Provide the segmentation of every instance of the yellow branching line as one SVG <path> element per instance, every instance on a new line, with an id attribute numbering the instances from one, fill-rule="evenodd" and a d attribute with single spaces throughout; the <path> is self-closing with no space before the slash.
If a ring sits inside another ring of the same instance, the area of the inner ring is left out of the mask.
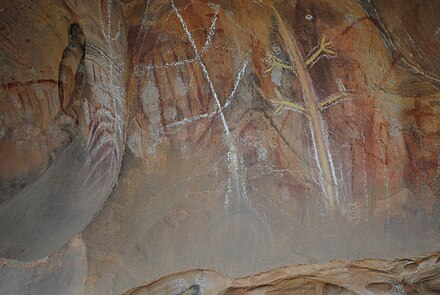
<path id="1" fill-rule="evenodd" d="M 326 100 L 319 102 L 318 106 L 319 106 L 320 110 L 321 109 L 327 106 L 332 104 L 337 101 L 343 98 L 346 94 L 345 92 L 339 92 L 341 93 L 334 94 L 329 96 Z"/>
<path id="2" fill-rule="evenodd" d="M 275 114 L 278 114 L 283 110 L 287 108 L 301 113 L 307 115 L 308 112 L 306 108 L 299 104 L 283 98 L 282 94 L 280 93 L 278 89 L 275 88 L 275 94 L 277 95 L 278 99 L 272 99 L 266 98 L 261 88 L 259 90 L 261 96 L 273 104 L 277 106 L 274 111 Z"/>
<path id="3" fill-rule="evenodd" d="M 276 100 L 268 100 L 272 103 L 279 106 L 277 108 L 275 111 L 275 113 L 279 113 L 284 108 L 289 108 L 299 112 L 305 114 L 307 113 L 307 109 L 299 104 L 283 98 L 282 94 L 280 93 L 278 89 L 275 89 L 276 96 L 280 99 Z"/>
<path id="4" fill-rule="evenodd" d="M 268 0 L 270 1 L 264 0 L 255 0 L 253 1 L 259 5 L 263 5 L 264 3 L 271 2 L 277 3 L 281 1 L 279 0 Z"/>
<path id="5" fill-rule="evenodd" d="M 338 79 L 337 77 L 336 82 L 339 92 L 335 94 L 328 96 L 325 100 L 318 103 L 318 105 L 321 110 L 326 108 L 336 102 L 345 98 L 349 98 L 349 94 L 351 94 L 351 91 L 347 90 L 345 86 L 339 78 Z"/>
<path id="6" fill-rule="evenodd" d="M 294 110 L 302 113 L 306 113 L 307 110 L 305 108 L 298 104 L 287 100 L 269 100 L 270 102 L 274 104 L 279 105 L 277 109 L 276 108 L 275 113 L 279 113 L 282 109 L 283 107 L 286 108 L 290 108 Z"/>
<path id="7" fill-rule="evenodd" d="M 304 63 L 308 66 L 312 64 L 317 61 L 320 56 L 324 54 L 333 56 L 337 53 L 329 47 L 332 45 L 332 41 L 327 41 L 325 35 L 321 40 L 320 44 L 318 48 Z M 263 72 L 263 74 L 267 74 L 271 72 L 274 66 L 275 66 L 295 72 L 295 68 L 294 66 L 283 61 L 270 52 L 267 52 L 265 62 L 269 65 Z"/>
<path id="8" fill-rule="evenodd" d="M 321 40 L 320 44 L 318 48 L 306 61 L 306 65 L 310 65 L 317 61 L 317 60 L 321 55 L 325 54 L 334 56 L 335 54 L 336 56 L 336 52 L 330 48 L 328 47 L 332 45 L 332 41 L 327 41 L 325 36 L 324 35 L 321 39 Z"/>
<path id="9" fill-rule="evenodd" d="M 263 74 L 266 74 L 271 72 L 273 68 L 273 66 L 277 66 L 294 72 L 295 70 L 294 66 L 287 63 L 283 61 L 275 56 L 270 52 L 267 52 L 265 61 L 268 65 L 268 66 L 263 72 Z"/>

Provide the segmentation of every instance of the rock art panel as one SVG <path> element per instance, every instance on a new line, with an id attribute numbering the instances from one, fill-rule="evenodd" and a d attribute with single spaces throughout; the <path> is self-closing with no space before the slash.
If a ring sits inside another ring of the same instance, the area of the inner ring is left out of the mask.
<path id="1" fill-rule="evenodd" d="M 60 281 L 67 287 L 60 293 L 101 294 L 143 293 L 196 294 L 226 294 L 298 292 L 325 294 L 426 293 L 437 292 L 437 256 L 408 260 L 379 260 L 407 257 L 420 257 L 438 250 L 440 243 L 440 163 L 439 4 L 435 1 L 258 0 L 216 1 L 194 0 L 62 0 L 1 2 L 0 7 L 0 141 L 0 254 L 3 274 L 18 280 L 7 285 L 8 290 L 23 290 L 42 278 L 34 292 L 52 291 Z M 80 232 L 82 237 L 81 256 L 66 254 Z M 83 276 L 84 255 L 87 260 L 87 278 Z M 69 268 L 68 261 L 81 264 L 80 268 Z M 299 267 L 279 267 L 302 263 Z M 326 263 L 332 259 L 348 259 Z"/>
<path id="2" fill-rule="evenodd" d="M 128 7 L 128 52 L 132 66 L 127 89 L 129 116 L 127 135 L 127 149 L 118 185 L 100 214 L 83 234 L 88 248 L 90 276 L 87 285 L 91 293 L 119 293 L 150 278 L 155 279 L 173 272 L 196 268 L 213 269 L 231 276 L 240 276 L 287 264 L 323 262 L 335 258 L 398 257 L 421 254 L 438 249 L 436 201 L 439 190 L 432 184 L 436 176 L 434 169 L 424 181 L 414 167 L 417 147 L 410 146 L 420 138 L 431 152 L 425 153 L 437 170 L 438 150 L 434 135 L 419 137 L 439 130 L 440 122 L 427 113 L 413 111 L 415 100 L 435 115 L 440 110 L 427 107 L 439 99 L 436 81 L 410 67 L 394 45 L 393 36 L 375 3 L 336 1 L 236 1 L 232 2 L 180 1 L 138 1 Z M 418 97 L 404 82 L 413 81 L 421 91 Z M 426 124 L 414 129 L 415 119 Z M 108 237 L 118 237 L 107 243 Z"/>

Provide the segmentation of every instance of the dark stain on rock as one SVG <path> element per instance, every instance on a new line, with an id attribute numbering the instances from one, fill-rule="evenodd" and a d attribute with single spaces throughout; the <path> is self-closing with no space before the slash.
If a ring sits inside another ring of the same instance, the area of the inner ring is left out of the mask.
<path id="1" fill-rule="evenodd" d="M 200 289 L 199 285 L 196 284 L 189 287 L 189 288 L 177 294 L 178 295 L 200 295 Z"/>
<path id="2" fill-rule="evenodd" d="M 58 92 L 60 103 L 60 107 L 61 111 L 70 116 L 75 117 L 78 111 L 79 110 L 70 110 L 68 109 L 75 100 L 79 99 L 79 90 L 82 86 L 83 76 L 83 63 L 85 52 L 85 47 L 86 43 L 82 28 L 76 23 L 74 23 L 69 26 L 68 32 L 69 38 L 69 42 L 65 49 L 64 49 L 59 68 L 58 85 Z"/>

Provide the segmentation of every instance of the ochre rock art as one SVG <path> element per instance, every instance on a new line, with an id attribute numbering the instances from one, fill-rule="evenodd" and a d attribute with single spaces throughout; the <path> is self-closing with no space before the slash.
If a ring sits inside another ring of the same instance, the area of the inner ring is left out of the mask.
<path id="1" fill-rule="evenodd" d="M 280 14 L 275 6 L 271 5 L 280 30 L 280 34 L 284 41 L 289 54 L 288 54 L 294 65 L 286 68 L 294 70 L 300 81 L 305 103 L 307 107 L 305 108 L 283 99 L 280 102 L 271 100 L 273 103 L 291 107 L 296 110 L 307 114 L 311 125 L 311 133 L 316 162 L 320 172 L 319 182 L 321 183 L 322 191 L 326 198 L 326 204 L 331 210 L 335 210 L 335 203 L 338 199 L 338 182 L 329 145 L 328 134 L 327 128 L 320 113 L 320 110 L 340 100 L 347 92 L 343 84 L 339 81 L 339 86 L 340 93 L 330 96 L 322 102 L 318 102 L 315 88 L 308 72 L 305 66 L 312 65 L 324 54 L 336 55 L 334 51 L 327 47 L 332 43 L 326 42 L 325 36 L 322 38 L 317 50 L 315 50 L 305 61 L 300 54 L 300 49 L 295 38 L 291 36 Z M 283 68 L 287 67 L 282 63 L 278 62 Z M 279 91 L 275 90 L 278 96 L 280 96 Z M 270 61 L 275 59 L 270 55 Z"/>
<path id="2" fill-rule="evenodd" d="M 440 22 L 438 1 L 255 0 L 217 1 L 193 0 L 66 0 L 18 1 L 0 3 L 0 78 L 0 251 L 1 293 L 56 294 L 278 294 L 284 292 L 312 294 L 433 294 L 438 291 L 438 254 L 440 243 Z"/>

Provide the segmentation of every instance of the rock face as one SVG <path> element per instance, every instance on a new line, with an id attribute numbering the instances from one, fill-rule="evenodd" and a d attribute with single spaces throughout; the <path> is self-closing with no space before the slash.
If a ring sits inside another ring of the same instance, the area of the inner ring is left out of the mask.
<path id="1" fill-rule="evenodd" d="M 2 68 L 5 96 L 3 118 L 9 122 L 2 140 L 2 157 L 9 158 L 4 161 L 5 172 L 1 176 L 5 185 L 24 182 L 34 171 L 45 170 L 40 176 L 0 207 L 0 256 L 25 261 L 42 258 L 55 252 L 84 229 L 110 192 L 117 178 L 121 163 L 124 146 L 125 98 L 125 67 L 126 31 L 120 5 L 115 5 L 110 1 L 92 5 L 87 1 L 67 1 L 61 6 L 56 1 L 45 3 L 27 5 L 27 0 L 15 6 L 3 8 L 4 30 L 15 32 L 1 40 L 5 45 L 3 55 L 9 54 L 11 62 L 24 64 L 15 71 L 11 66 Z M 28 32 L 15 25 L 17 18 L 27 17 L 28 23 L 24 22 L 22 26 L 35 27 L 31 21 L 39 18 L 53 20 L 56 24 L 47 23 L 39 29 L 38 34 L 47 34 L 55 40 L 61 36 L 68 40 L 62 45 L 53 41 L 48 45 L 41 40 L 35 39 L 35 47 L 45 47 L 32 53 L 24 43 L 30 43 L 30 37 L 38 37 L 29 32 L 26 41 L 13 36 Z M 29 71 L 27 61 L 32 58 L 36 68 L 42 67 L 42 71 Z M 65 148 L 53 157 L 51 166 L 47 163 L 53 151 L 64 144 Z M 59 27 L 60 17 L 64 20 L 65 31 L 52 31 Z M 43 72 L 46 60 L 50 59 L 50 72 Z M 34 160 L 24 162 L 18 159 L 22 154 Z M 51 46 L 62 49 L 51 54 Z M 102 28 L 95 32 L 86 28 Z M 22 123 L 14 127 L 16 121 Z"/>
<path id="2" fill-rule="evenodd" d="M 31 261 L 33 262 L 23 262 L 13 261 L 1 258 L 0 261 L 0 293 L 3 294 L 37 295 L 58 294 L 84 294 L 84 285 L 87 275 L 87 268 L 86 249 L 80 237 L 76 237 L 56 253 L 47 258 Z"/>
<path id="3" fill-rule="evenodd" d="M 70 292 L 90 294 L 118 294 L 166 275 L 191 269 L 211 269 L 235 278 L 290 264 L 314 264 L 305 266 L 284 268 L 245 279 L 230 280 L 216 272 L 198 271 L 175 275 L 128 294 L 219 294 L 303 292 L 372 294 L 405 290 L 409 293 L 438 292 L 438 258 L 434 256 L 420 260 L 341 262 L 322 264 L 331 259 L 394 258 L 422 256 L 440 249 L 440 22 L 440 3 L 435 1 L 315 0 L 294 1 L 106 0 L 22 1 L 0 4 L 0 78 L 0 162 L 0 256 L 5 258 L 1 271 L 13 273 L 15 264 L 47 259 L 48 266 L 56 264 L 80 277 L 83 269 L 56 258 L 81 231 L 87 259 L 87 280 L 76 279 Z M 56 274 L 43 269 L 47 282 Z M 34 276 L 33 271 L 23 274 L 23 280 Z M 174 288 L 170 281 L 186 282 Z M 206 280 L 206 289 L 197 280 Z"/>
<path id="4" fill-rule="evenodd" d="M 232 280 L 213 271 L 201 270 L 195 270 L 176 274 L 165 277 L 148 285 L 137 287 L 124 293 L 124 295 L 195 294 L 220 294 L 224 295 L 249 294 L 353 294 L 438 294 L 440 290 L 440 282 L 438 276 L 440 269 L 440 256 L 438 254 L 418 259 L 409 259 L 389 261 L 383 260 L 363 260 L 350 262 L 341 260 L 319 265 L 303 265 L 284 267 L 247 277 Z"/>

